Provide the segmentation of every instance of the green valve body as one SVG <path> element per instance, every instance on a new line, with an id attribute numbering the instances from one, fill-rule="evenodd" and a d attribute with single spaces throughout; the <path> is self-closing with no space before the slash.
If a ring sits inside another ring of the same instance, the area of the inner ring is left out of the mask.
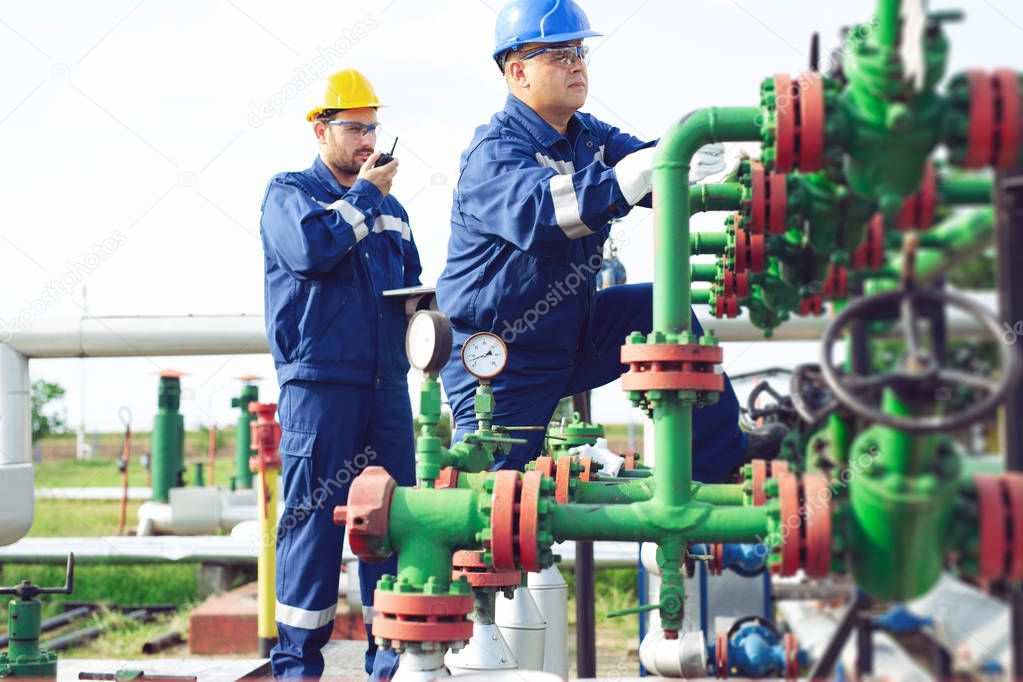
<path id="1" fill-rule="evenodd" d="M 548 452 L 556 459 L 562 455 L 567 454 L 571 448 L 587 444 L 591 445 L 595 444 L 597 439 L 605 437 L 605 432 L 602 425 L 583 421 L 579 413 L 575 412 L 571 421 L 561 425 L 553 426 L 548 429 L 547 442 Z"/>
<path id="2" fill-rule="evenodd" d="M 248 405 L 252 402 L 258 402 L 259 393 L 258 386 L 254 384 L 246 384 L 242 389 L 240 396 L 232 399 L 231 406 L 240 409 L 236 430 L 235 471 L 235 487 L 241 489 L 248 489 L 252 488 L 253 473 L 250 468 L 251 444 L 251 423 L 256 417 L 248 412 Z"/>
<path id="3" fill-rule="evenodd" d="M 152 437 L 152 500 L 156 502 L 167 502 L 169 498 L 169 488 L 183 486 L 184 462 L 183 452 L 184 440 L 184 428 L 183 417 L 179 412 L 181 388 L 179 377 L 161 376 L 158 392 L 158 411 L 154 418 Z"/>
<path id="4" fill-rule="evenodd" d="M 38 599 L 14 599 L 9 602 L 9 618 L 8 631 L 10 639 L 8 652 L 0 652 L 0 677 L 9 676 L 47 678 L 55 678 L 57 670 L 57 656 L 55 652 L 39 649 L 42 605 Z"/>

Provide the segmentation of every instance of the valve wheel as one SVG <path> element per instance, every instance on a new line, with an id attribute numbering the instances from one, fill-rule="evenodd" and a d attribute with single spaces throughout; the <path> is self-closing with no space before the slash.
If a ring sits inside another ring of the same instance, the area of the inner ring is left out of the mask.
<path id="1" fill-rule="evenodd" d="M 806 552 L 805 569 L 808 576 L 817 578 L 829 576 L 831 569 L 832 549 L 831 545 L 832 533 L 831 503 L 832 495 L 826 476 L 818 472 L 807 472 L 802 475 L 806 534 L 805 535 L 805 548 Z"/>
<path id="2" fill-rule="evenodd" d="M 539 502 L 543 477 L 541 473 L 534 470 L 525 473 L 522 478 L 519 521 L 519 552 L 521 569 L 528 572 L 537 572 L 541 570 L 539 544 Z"/>
<path id="3" fill-rule="evenodd" d="M 798 656 L 799 650 L 798 643 L 795 636 L 791 633 L 786 633 L 784 637 L 785 655 L 785 676 L 787 681 L 793 681 L 798 680 L 800 670 Z"/>
<path id="4" fill-rule="evenodd" d="M 728 637 L 726 632 L 722 631 L 717 633 L 716 637 L 715 652 L 715 674 L 717 679 L 727 679 L 729 671 L 728 668 Z"/>
<path id="5" fill-rule="evenodd" d="M 516 514 L 521 483 L 519 472 L 512 470 L 499 470 L 495 474 L 491 513 L 491 535 L 490 544 L 491 560 L 494 567 L 500 570 L 516 570 L 515 551 L 515 529 Z"/>
<path id="6" fill-rule="evenodd" d="M 991 313 L 968 298 L 943 290 L 914 289 L 910 291 L 894 290 L 859 299 L 849 304 L 826 328 L 822 341 L 821 370 L 822 378 L 838 402 L 855 415 L 867 421 L 916 434 L 932 433 L 962 428 L 979 421 L 996 410 L 1010 387 L 1018 380 L 1020 369 L 1019 355 L 1010 344 L 1002 342 L 999 322 Z M 924 302 L 960 310 L 978 322 L 999 348 L 998 380 L 942 367 L 922 352 L 919 342 L 918 308 Z M 833 349 L 843 329 L 855 319 L 876 319 L 878 310 L 888 310 L 899 306 L 908 356 L 916 367 L 870 377 L 841 375 L 833 360 Z M 919 393 L 931 390 L 933 396 L 939 386 L 947 390 L 950 386 L 962 386 L 986 393 L 986 398 L 955 414 L 908 417 L 888 415 L 866 400 L 862 395 L 886 388 L 910 387 Z"/>

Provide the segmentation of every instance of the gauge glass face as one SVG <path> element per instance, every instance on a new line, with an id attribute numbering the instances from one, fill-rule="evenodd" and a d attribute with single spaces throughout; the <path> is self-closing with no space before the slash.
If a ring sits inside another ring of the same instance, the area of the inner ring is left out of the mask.
<path id="1" fill-rule="evenodd" d="M 406 343 L 406 351 L 410 364 L 417 369 L 424 371 L 435 354 L 438 337 L 436 326 L 436 321 L 432 316 L 425 314 L 416 314 L 410 322 Z"/>
<path id="2" fill-rule="evenodd" d="M 462 350 L 462 358 L 465 368 L 476 377 L 482 379 L 489 379 L 500 373 L 506 365 L 508 354 L 507 348 L 502 340 L 497 336 L 488 332 L 483 332 L 474 335 L 467 339 Z"/>

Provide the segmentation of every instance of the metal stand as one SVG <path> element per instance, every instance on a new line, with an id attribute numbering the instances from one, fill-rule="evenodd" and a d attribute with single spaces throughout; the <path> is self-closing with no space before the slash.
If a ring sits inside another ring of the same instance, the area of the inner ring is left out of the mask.
<path id="1" fill-rule="evenodd" d="M 576 541 L 575 567 L 576 630 L 577 668 L 576 675 L 580 678 L 596 678 L 595 615 L 594 563 L 593 546 L 592 541 Z M 583 421 L 590 422 L 590 396 L 589 392 L 573 395 L 573 409 L 580 414 Z"/>
<path id="2" fill-rule="evenodd" d="M 1004 341 L 1014 343 L 1016 352 L 1023 352 L 1023 336 L 1017 333 L 1023 326 L 1023 262 L 1023 167 L 1018 167 L 1012 171 L 998 175 L 995 187 L 997 275 L 997 286 L 999 294 L 1000 315 L 1006 330 Z M 1003 445 L 1005 453 L 1006 471 L 1023 471 L 1023 424 L 1018 416 L 1023 413 L 1023 382 L 1018 378 L 1007 395 L 1003 413 Z M 1011 612 L 1012 679 L 1023 679 L 1023 594 L 1016 588 L 1009 593 Z"/>
<path id="3" fill-rule="evenodd" d="M 834 634 L 809 674 L 807 679 L 814 680 L 831 679 L 836 664 L 853 630 L 857 630 L 857 670 L 860 675 L 868 674 L 872 665 L 872 630 L 867 613 L 870 607 L 870 599 L 863 592 L 858 592 L 847 608 Z"/>

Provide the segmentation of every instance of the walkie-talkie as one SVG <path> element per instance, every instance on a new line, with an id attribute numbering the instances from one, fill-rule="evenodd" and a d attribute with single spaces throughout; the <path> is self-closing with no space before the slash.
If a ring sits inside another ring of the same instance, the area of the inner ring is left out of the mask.
<path id="1" fill-rule="evenodd" d="M 389 153 L 382 153 L 373 167 L 379 167 L 385 165 L 394 159 L 393 154 L 396 148 L 398 138 L 396 137 Z"/>

